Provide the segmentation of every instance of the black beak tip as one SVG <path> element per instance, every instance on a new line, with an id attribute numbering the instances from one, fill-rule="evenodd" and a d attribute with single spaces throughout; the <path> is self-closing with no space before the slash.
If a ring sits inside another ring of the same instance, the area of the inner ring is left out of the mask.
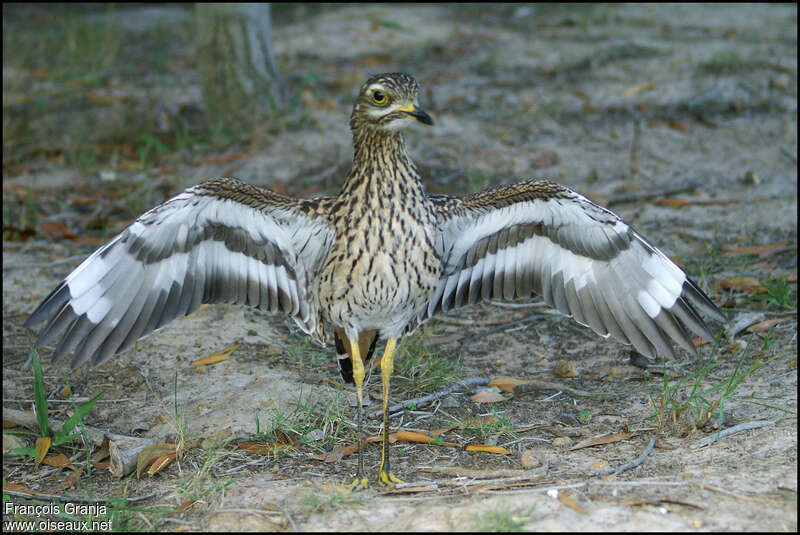
<path id="1" fill-rule="evenodd" d="M 432 117 L 428 114 L 426 112 L 422 111 L 420 116 L 417 116 L 418 121 L 424 124 L 429 126 L 434 124 Z"/>
<path id="2" fill-rule="evenodd" d="M 414 117 L 421 123 L 429 126 L 434 124 L 432 117 L 426 112 L 420 109 L 416 109 L 412 114 L 413 118 Z"/>

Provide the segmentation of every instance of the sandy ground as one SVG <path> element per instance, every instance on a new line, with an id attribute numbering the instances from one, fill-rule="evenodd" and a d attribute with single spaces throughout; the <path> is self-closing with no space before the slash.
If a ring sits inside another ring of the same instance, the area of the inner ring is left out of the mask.
<path id="1" fill-rule="evenodd" d="M 353 478 L 355 455 L 333 464 L 311 459 L 305 451 L 262 460 L 236 452 L 236 441 L 255 434 L 255 416 L 263 429 L 303 406 L 338 407 L 352 424 L 351 390 L 337 387 L 338 373 L 321 354 L 282 319 L 231 306 L 206 307 L 139 342 L 135 349 L 81 376 L 69 376 L 65 365 L 44 359 L 46 385 L 59 388 L 68 380 L 80 400 L 104 391 L 103 399 L 86 419 L 90 425 L 162 440 L 177 433 L 172 411 L 176 400 L 190 436 L 204 438 L 219 433 L 231 440 L 214 463 L 195 453 L 152 478 L 133 479 L 122 485 L 128 498 L 155 494 L 143 506 L 170 509 L 194 499 L 191 509 L 157 518 L 161 530 L 447 530 L 506 529 L 577 531 L 602 530 L 797 530 L 797 396 L 796 301 L 787 309 L 767 309 L 762 301 L 719 289 L 720 281 L 743 275 L 765 281 L 797 274 L 797 8 L 791 5 L 715 6 L 626 5 L 577 7 L 522 5 L 481 7 L 392 5 L 325 8 L 301 7 L 274 11 L 274 54 L 291 85 L 311 74 L 317 80 L 304 125 L 258 137 L 247 157 L 223 163 L 190 163 L 176 158 L 172 194 L 204 178 L 225 174 L 299 194 L 310 183 L 322 184 L 319 194 L 335 192 L 351 159 L 347 119 L 357 87 L 370 74 L 394 70 L 412 73 L 422 85 L 422 103 L 436 118 L 435 128 L 409 133 L 410 152 L 428 178 L 429 190 L 459 193 L 531 177 L 557 180 L 612 208 L 667 253 L 682 261 L 734 323 L 748 312 L 785 320 L 767 333 L 724 338 L 706 387 L 726 382 L 740 359 L 743 368 L 778 357 L 748 377 L 724 404 L 725 426 L 752 421 L 775 421 L 772 425 L 730 436 L 705 448 L 697 445 L 712 429 L 696 430 L 680 423 L 658 426 L 627 349 L 539 309 L 510 309 L 488 303 L 447 315 L 422 334 L 444 359 L 457 359 L 464 339 L 499 322 L 540 311 L 542 320 L 526 328 L 483 337 L 465 349 L 462 375 L 557 380 L 586 391 L 630 391 L 617 399 L 591 400 L 544 392 L 485 406 L 470 402 L 468 389 L 454 396 L 447 409 L 425 407 L 401 417 L 407 427 L 430 430 L 445 426 L 448 420 L 498 410 L 508 415 L 515 429 L 539 425 L 538 429 L 499 436 L 512 455 L 475 454 L 431 445 L 395 446 L 395 471 L 407 481 L 438 488 L 401 492 L 370 488 L 356 497 L 340 496 L 334 487 Z M 31 409 L 31 372 L 23 368 L 32 334 L 21 326 L 29 312 L 95 245 L 38 238 L 28 245 L 3 240 L 3 406 Z M 4 194 L 25 186 L 43 197 L 65 194 L 76 184 L 101 189 L 104 164 L 86 173 L 64 162 L 3 167 Z M 147 7 L 118 10 L 112 17 L 128 37 L 167 20 L 176 33 L 191 30 L 191 10 Z M 184 62 L 169 76 L 148 81 L 148 94 L 177 107 L 201 103 L 197 74 Z M 492 478 L 497 488 L 475 488 L 475 477 L 455 477 L 421 471 L 422 467 L 504 470 L 530 476 L 522 487 L 505 477 Z M 56 494 L 60 480 L 4 456 L 4 479 Z M 773 256 L 733 265 L 712 248 L 789 243 Z M 631 439 L 572 451 L 552 444 L 559 434 L 577 441 L 627 429 Z M 636 459 L 652 437 L 660 444 L 640 467 L 611 478 L 591 477 L 599 463 L 614 467 Z M 234 343 L 242 344 L 227 362 L 195 372 L 191 362 Z M 26 91 L 6 79 L 27 76 L 4 60 L 4 110 Z M 109 495 L 121 486 L 112 477 L 94 474 L 93 495 Z M 563 359 L 575 365 L 577 378 L 553 378 L 555 362 Z M 130 80 L 112 89 L 135 100 L 143 95 L 142 85 Z M 380 458 L 377 446 L 367 448 L 367 471 L 373 478 Z M 159 173 L 116 172 L 120 182 L 148 179 Z M 37 117 L 31 129 L 44 134 L 57 118 Z M 688 374 L 698 366 L 683 353 L 678 369 Z M 524 469 L 521 463 L 525 452 L 537 459 L 540 468 Z M 416 396 L 398 383 L 393 402 Z M 4 198 L 4 224 L 18 208 Z M 52 95 L 43 81 L 29 90 Z M 373 407 L 380 389 L 371 381 Z M 378 432 L 379 420 L 370 420 L 368 430 Z M 664 198 L 690 201 L 678 207 Z"/>

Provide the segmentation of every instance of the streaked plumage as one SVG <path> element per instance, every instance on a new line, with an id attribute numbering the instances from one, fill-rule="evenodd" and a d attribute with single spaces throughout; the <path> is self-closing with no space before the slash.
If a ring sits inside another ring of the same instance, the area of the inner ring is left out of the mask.
<path id="1" fill-rule="evenodd" d="M 54 359 L 73 352 L 72 365 L 100 364 L 174 318 L 191 313 L 203 303 L 235 303 L 287 314 L 307 333 L 322 341 L 335 341 L 345 379 L 355 380 L 360 398 L 364 363 L 372 354 L 378 337 L 389 340 L 383 359 L 384 403 L 386 407 L 395 341 L 438 312 L 489 299 L 515 299 L 540 295 L 547 303 L 604 336 L 612 336 L 648 356 L 673 353 L 673 342 L 696 355 L 691 335 L 713 338 L 696 309 L 718 320 L 725 319 L 707 296 L 673 263 L 614 214 L 567 188 L 548 181 L 531 181 L 490 189 L 464 198 L 425 194 L 419 174 L 407 154 L 400 130 L 416 121 L 432 125 L 430 117 L 417 106 L 418 82 L 404 74 L 388 74 L 372 77 L 362 86 L 351 116 L 355 161 L 338 197 L 298 200 L 230 178 L 213 179 L 193 187 L 149 211 L 77 267 L 34 311 L 25 326 L 46 322 L 36 342 L 40 346 L 59 339 Z M 398 481 L 389 471 L 388 444 L 385 439 L 379 481 L 388 484 Z M 357 484 L 367 486 L 360 457 Z"/>

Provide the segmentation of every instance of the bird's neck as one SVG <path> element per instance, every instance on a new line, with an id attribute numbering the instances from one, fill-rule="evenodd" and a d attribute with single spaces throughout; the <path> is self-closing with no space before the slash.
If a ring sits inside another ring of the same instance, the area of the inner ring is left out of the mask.
<path id="1" fill-rule="evenodd" d="M 383 131 L 368 129 L 353 132 L 354 154 L 353 167 L 343 186 L 343 192 L 352 194 L 359 190 L 364 194 L 374 193 L 384 195 L 399 187 L 404 190 L 411 189 L 423 191 L 418 171 L 408 155 L 402 134 L 396 131 Z"/>

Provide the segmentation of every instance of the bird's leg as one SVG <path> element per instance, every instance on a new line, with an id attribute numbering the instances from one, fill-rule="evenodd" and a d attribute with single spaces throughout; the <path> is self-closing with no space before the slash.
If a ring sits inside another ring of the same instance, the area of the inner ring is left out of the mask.
<path id="1" fill-rule="evenodd" d="M 387 341 L 386 346 L 381 362 L 382 391 L 383 407 L 383 429 L 382 452 L 381 464 L 379 471 L 379 484 L 393 487 L 395 483 L 402 483 L 404 482 L 392 474 L 390 467 L 389 450 L 389 441 L 388 400 L 390 376 L 393 370 L 393 360 L 397 339 L 392 338 Z"/>
<path id="2" fill-rule="evenodd" d="M 364 489 L 368 488 L 368 480 L 365 473 L 363 461 L 362 423 L 363 419 L 362 405 L 363 401 L 363 392 L 362 388 L 365 375 L 365 371 L 364 364 L 361 357 L 358 341 L 348 340 L 351 350 L 350 354 L 353 368 L 353 378 L 356 386 L 358 403 L 357 414 L 358 456 L 358 466 L 356 478 L 348 487 L 352 490 Z"/>

